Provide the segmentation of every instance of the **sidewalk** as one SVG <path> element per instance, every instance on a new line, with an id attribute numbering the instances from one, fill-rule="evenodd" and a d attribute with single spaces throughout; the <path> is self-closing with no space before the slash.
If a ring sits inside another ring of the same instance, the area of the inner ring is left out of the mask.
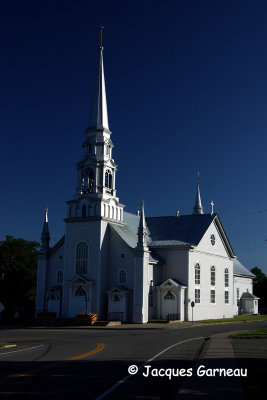
<path id="1" fill-rule="evenodd" d="M 230 333 L 223 333 L 211 337 L 204 350 L 193 369 L 194 375 L 186 379 L 175 398 L 175 400 L 189 400 L 197 398 L 208 400 L 234 400 L 245 399 L 245 394 L 242 382 L 242 378 L 236 377 L 227 377 L 217 375 L 215 376 L 197 376 L 197 370 L 200 365 L 205 365 L 205 370 L 210 369 L 214 370 L 215 368 L 237 369 L 234 352 L 229 337 Z"/>

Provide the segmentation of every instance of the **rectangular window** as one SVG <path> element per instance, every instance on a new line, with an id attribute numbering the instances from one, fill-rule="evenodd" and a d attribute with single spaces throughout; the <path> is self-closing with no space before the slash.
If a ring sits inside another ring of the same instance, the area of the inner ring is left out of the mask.
<path id="1" fill-rule="evenodd" d="M 200 289 L 195 289 L 195 303 L 200 303 Z"/>
<path id="2" fill-rule="evenodd" d="M 213 265 L 211 268 L 211 286 L 215 286 L 215 268 Z"/>
<path id="3" fill-rule="evenodd" d="M 200 285 L 200 265 L 198 264 L 196 264 L 195 269 L 195 283 L 196 285 Z"/>
<path id="4" fill-rule="evenodd" d="M 229 287 L 229 273 L 228 269 L 225 269 L 225 287 Z"/>
<path id="5" fill-rule="evenodd" d="M 210 303 L 215 303 L 215 290 L 211 290 L 210 293 Z"/>
<path id="6" fill-rule="evenodd" d="M 228 304 L 229 302 L 229 292 L 227 291 L 225 291 L 225 304 Z"/>

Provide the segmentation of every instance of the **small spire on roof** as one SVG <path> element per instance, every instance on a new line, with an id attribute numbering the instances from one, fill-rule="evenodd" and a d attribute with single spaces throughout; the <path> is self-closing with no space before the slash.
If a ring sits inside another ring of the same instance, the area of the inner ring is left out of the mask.
<path id="1" fill-rule="evenodd" d="M 147 249 L 147 238 L 146 240 L 147 234 L 147 230 L 145 218 L 144 207 L 144 202 L 142 199 L 141 206 L 141 213 L 138 230 L 138 239 L 137 248 L 142 250 Z"/>
<path id="2" fill-rule="evenodd" d="M 204 214 L 204 212 L 201 201 L 200 190 L 199 186 L 200 176 L 199 172 L 198 171 L 197 180 L 197 190 L 195 204 L 193 211 L 193 215 L 199 215 Z"/>
<path id="3" fill-rule="evenodd" d="M 41 238 L 41 243 L 42 241 L 41 248 L 44 250 L 48 250 L 49 248 L 50 235 L 49 231 L 48 222 L 48 207 L 46 207 L 45 211 L 45 215 L 43 228 Z"/>
<path id="4" fill-rule="evenodd" d="M 214 211 L 214 203 L 212 199 L 211 204 L 211 215 L 213 215 Z"/>

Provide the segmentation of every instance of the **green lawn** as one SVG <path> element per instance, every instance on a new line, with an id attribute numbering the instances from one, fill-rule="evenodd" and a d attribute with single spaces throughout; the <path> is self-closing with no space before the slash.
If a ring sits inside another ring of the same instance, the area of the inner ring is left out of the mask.
<path id="1" fill-rule="evenodd" d="M 267 338 L 267 330 L 255 330 L 253 331 L 241 332 L 239 333 L 233 334 L 229 337 L 234 338 Z"/>
<path id="2" fill-rule="evenodd" d="M 196 321 L 196 323 L 205 323 L 209 324 L 214 323 L 236 322 L 239 322 L 244 321 L 242 322 L 250 321 L 254 321 L 267 320 L 267 315 L 239 315 L 232 318 L 216 319 L 210 320 L 206 320 Z"/>

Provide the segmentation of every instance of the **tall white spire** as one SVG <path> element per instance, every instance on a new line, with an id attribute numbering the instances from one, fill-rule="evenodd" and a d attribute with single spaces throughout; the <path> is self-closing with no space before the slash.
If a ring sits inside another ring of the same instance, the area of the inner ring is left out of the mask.
<path id="1" fill-rule="evenodd" d="M 104 72 L 103 57 L 103 45 L 102 47 L 103 31 L 104 27 L 102 25 L 100 28 L 100 44 L 99 48 L 100 54 L 99 67 L 97 73 L 94 91 L 92 100 L 90 112 L 89 122 L 87 131 L 98 130 L 109 130 L 108 116 L 107 107 L 106 95 L 105 82 Z"/>
<path id="2" fill-rule="evenodd" d="M 204 214 L 204 212 L 201 201 L 200 190 L 199 183 L 200 179 L 200 175 L 198 171 L 197 180 L 197 187 L 196 198 L 194 207 L 193 211 L 193 215 L 199 215 Z"/>

